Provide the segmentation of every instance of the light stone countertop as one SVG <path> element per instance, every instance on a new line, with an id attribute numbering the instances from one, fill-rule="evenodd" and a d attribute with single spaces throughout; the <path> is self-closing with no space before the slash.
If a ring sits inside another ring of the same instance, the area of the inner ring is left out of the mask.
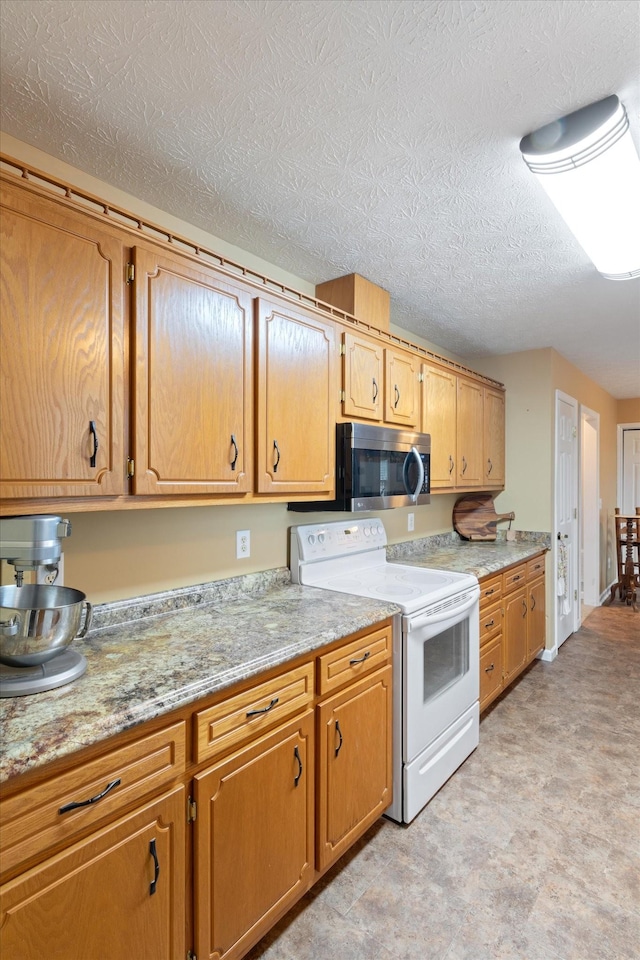
<path id="1" fill-rule="evenodd" d="M 497 572 L 513 564 L 523 562 L 541 551 L 550 549 L 550 534 L 537 532 L 517 532 L 515 541 L 507 541 L 503 531 L 498 533 L 496 541 L 464 541 L 456 534 L 439 535 L 387 546 L 387 557 L 388 561 L 456 572 L 471 573 L 480 578 Z"/>
<path id="2" fill-rule="evenodd" d="M 94 624 L 84 640 L 75 640 L 71 648 L 85 655 L 89 666 L 84 676 L 62 687 L 35 695 L 0 699 L 0 782 L 219 691 L 372 625 L 398 612 L 394 604 L 292 584 L 287 568 L 142 599 L 135 603 L 107 604 L 95 607 Z"/>

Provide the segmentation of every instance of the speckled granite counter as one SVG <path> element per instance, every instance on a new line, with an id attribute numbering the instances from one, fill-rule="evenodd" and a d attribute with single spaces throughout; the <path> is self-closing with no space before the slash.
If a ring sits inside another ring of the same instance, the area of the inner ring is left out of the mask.
<path id="1" fill-rule="evenodd" d="M 0 782 L 192 702 L 387 618 L 398 611 L 396 605 L 292 584 L 286 568 L 126 602 L 97 606 L 94 611 L 94 626 L 83 641 L 75 641 L 71 647 L 87 657 L 88 672 L 76 682 L 41 694 L 0 700 Z"/>
<path id="2" fill-rule="evenodd" d="M 541 551 L 550 547 L 550 533 L 526 532 L 517 531 L 515 540 L 507 541 L 504 532 L 498 532 L 496 541 L 488 542 L 462 540 L 457 534 L 444 534 L 387 546 L 387 557 L 389 561 L 413 564 L 421 566 L 458 572 L 472 573 L 479 578 L 499 571 L 512 564 L 525 561 Z"/>

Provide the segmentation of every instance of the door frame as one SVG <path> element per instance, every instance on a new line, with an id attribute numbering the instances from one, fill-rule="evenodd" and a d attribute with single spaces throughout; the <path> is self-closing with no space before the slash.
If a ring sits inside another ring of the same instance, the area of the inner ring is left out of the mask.
<path id="1" fill-rule="evenodd" d="M 554 643 L 550 659 L 554 659 L 561 644 L 558 643 L 558 627 L 559 605 L 556 586 L 558 575 L 558 558 L 557 535 L 560 523 L 558 513 L 558 466 L 559 460 L 558 443 L 559 439 L 558 422 L 558 414 L 559 402 L 563 401 L 575 408 L 576 441 L 579 427 L 578 404 L 577 399 L 557 389 L 555 390 L 554 417 L 554 527 L 552 539 L 553 575 L 552 583 L 553 605 L 553 639 Z M 573 474 L 571 478 L 571 485 L 577 514 L 580 508 L 578 492 L 578 472 L 579 450 L 577 442 L 573 466 Z M 579 548 L 578 533 L 579 516 L 575 516 L 571 523 L 573 546 L 572 556 L 575 558 Z M 575 598 L 578 587 L 578 564 L 575 560 L 571 565 L 571 580 L 569 587 Z M 579 603 L 574 601 L 573 633 L 580 627 Z"/>
<path id="2" fill-rule="evenodd" d="M 603 601 L 600 589 L 600 513 L 601 509 L 599 477 L 600 473 L 600 414 L 581 404 L 579 404 L 579 481 L 578 485 L 579 555 L 579 586 L 578 601 L 581 616 L 582 605 L 597 606 Z M 584 555 L 586 547 L 592 550 L 597 579 L 595 594 L 585 601 L 584 573 L 585 569 Z M 587 463 L 584 439 L 584 429 L 586 423 L 595 430 L 595 463 Z M 593 498 L 591 503 L 585 503 L 585 472 L 595 469 L 595 484 L 591 486 Z M 593 518 L 593 523 L 588 522 Z"/>
<path id="3" fill-rule="evenodd" d="M 617 426 L 617 476 L 616 499 L 616 503 L 622 510 L 623 492 L 623 453 L 624 431 L 628 429 L 640 429 L 640 422 L 633 422 L 631 423 L 619 423 Z M 617 571 L 615 571 L 615 579 L 617 579 Z"/>

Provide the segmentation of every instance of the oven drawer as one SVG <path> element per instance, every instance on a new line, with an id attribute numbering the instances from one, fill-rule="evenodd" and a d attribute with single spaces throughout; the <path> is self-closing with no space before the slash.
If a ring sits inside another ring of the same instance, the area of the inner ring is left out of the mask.
<path id="1" fill-rule="evenodd" d="M 312 703 L 314 695 L 314 668 L 312 662 L 288 671 L 270 680 L 256 685 L 209 708 L 195 712 L 195 758 L 197 763 L 219 756 L 241 745 L 308 707 Z"/>
<path id="2" fill-rule="evenodd" d="M 503 577 L 501 573 L 493 576 L 480 579 L 480 600 L 481 612 L 485 605 L 490 605 L 502 597 L 503 591 Z"/>
<path id="3" fill-rule="evenodd" d="M 2 848 L 0 859 L 2 873 L 63 841 L 70 841 L 75 835 L 108 817 L 112 819 L 125 808 L 149 795 L 156 793 L 183 776 L 185 768 L 185 723 L 182 721 L 90 761 L 80 764 L 69 771 L 49 779 L 3 801 L 2 808 Z M 64 809 L 75 804 L 84 804 L 70 809 Z"/>
<path id="4" fill-rule="evenodd" d="M 479 695 L 481 712 L 498 694 L 502 688 L 502 639 L 498 637 L 487 645 L 481 652 L 480 659 L 480 682 Z"/>
<path id="5" fill-rule="evenodd" d="M 502 600 L 480 611 L 479 626 L 479 638 L 481 647 L 502 630 L 503 622 L 503 613 Z"/>
<path id="6" fill-rule="evenodd" d="M 336 689 L 391 661 L 392 651 L 392 628 L 390 625 L 372 632 L 361 638 L 346 644 L 327 654 L 318 657 L 317 685 L 319 694 L 323 695 Z"/>
<path id="7" fill-rule="evenodd" d="M 527 568 L 525 563 L 521 564 L 521 565 L 511 568 L 504 572 L 503 576 L 504 580 L 504 589 L 505 593 L 508 593 L 523 585 L 526 579 Z"/>

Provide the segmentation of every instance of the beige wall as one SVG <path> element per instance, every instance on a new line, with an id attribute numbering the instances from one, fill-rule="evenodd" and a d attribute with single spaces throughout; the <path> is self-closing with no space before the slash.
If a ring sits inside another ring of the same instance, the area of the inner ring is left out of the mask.
<path id="1" fill-rule="evenodd" d="M 640 398 L 635 398 L 631 399 L 617 400 L 617 423 L 640 423 Z"/>

